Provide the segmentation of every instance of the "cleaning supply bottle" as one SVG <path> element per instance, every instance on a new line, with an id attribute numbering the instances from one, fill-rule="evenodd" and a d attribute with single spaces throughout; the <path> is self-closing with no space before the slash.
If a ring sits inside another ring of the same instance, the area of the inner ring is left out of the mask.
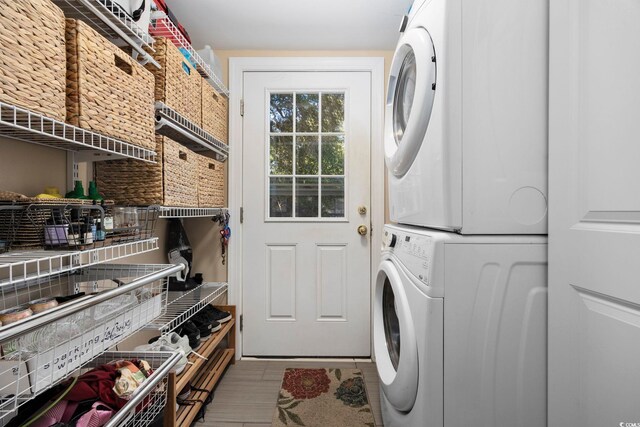
<path id="1" fill-rule="evenodd" d="M 76 180 L 74 190 L 65 194 L 66 199 L 67 198 L 84 199 L 88 199 L 88 197 L 84 194 L 84 190 L 83 185 L 81 180 Z"/>
<path id="2" fill-rule="evenodd" d="M 90 181 L 89 183 L 89 187 L 88 198 L 95 201 L 103 201 L 104 199 L 100 194 L 98 190 L 97 185 L 95 181 Z"/>

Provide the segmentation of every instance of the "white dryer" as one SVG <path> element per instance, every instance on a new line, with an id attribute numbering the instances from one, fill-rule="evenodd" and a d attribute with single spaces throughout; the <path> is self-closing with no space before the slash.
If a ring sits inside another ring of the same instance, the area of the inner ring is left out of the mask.
<path id="1" fill-rule="evenodd" d="M 380 382 L 383 421 L 386 427 L 457 427 L 466 426 L 501 427 L 546 427 L 546 357 L 547 251 L 546 238 L 539 236 L 469 236 L 408 226 L 385 226 L 382 259 L 376 281 L 374 303 L 374 349 Z"/>
<path id="2" fill-rule="evenodd" d="M 393 222 L 454 231 L 464 234 L 546 234 L 547 192 L 548 32 L 548 0 L 417 0 L 409 17 L 409 22 L 398 43 L 391 67 L 386 102 L 385 133 L 385 154 L 388 171 L 390 215 Z"/>

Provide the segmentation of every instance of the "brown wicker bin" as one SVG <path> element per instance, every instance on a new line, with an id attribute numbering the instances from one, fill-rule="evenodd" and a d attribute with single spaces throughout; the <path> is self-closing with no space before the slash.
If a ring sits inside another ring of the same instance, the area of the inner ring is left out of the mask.
<path id="1" fill-rule="evenodd" d="M 178 143 L 166 137 L 162 137 L 164 140 L 163 150 L 164 184 L 165 189 L 164 200 L 164 206 L 178 206 L 195 207 L 198 203 L 198 169 L 197 154 Z"/>
<path id="2" fill-rule="evenodd" d="M 0 101 L 27 109 L 61 121 L 65 120 L 66 115 L 65 98 L 66 74 L 65 33 L 65 21 L 63 13 L 59 8 L 48 0 L 17 0 L 13 1 L 3 1 L 0 8 L 0 25 L 3 35 L 0 39 Z"/>
<path id="3" fill-rule="evenodd" d="M 100 191 L 106 198 L 114 200 L 116 204 L 121 205 L 144 206 L 157 204 L 162 205 L 164 201 L 164 190 L 162 156 L 163 145 L 161 140 L 158 140 L 155 147 L 157 154 L 158 163 L 154 164 L 141 162 L 136 160 L 114 160 L 97 162 L 94 164 L 95 180 Z"/>
<path id="4" fill-rule="evenodd" d="M 155 148 L 158 154 L 158 164 L 143 163 L 133 160 L 118 160 L 98 162 L 94 165 L 97 185 L 106 198 L 113 199 L 116 204 L 142 206 L 157 204 L 167 206 L 195 207 L 198 203 L 198 166 L 196 154 L 169 138 L 157 136 Z"/>
<path id="5" fill-rule="evenodd" d="M 228 144 L 228 101 L 226 97 L 220 94 L 209 84 L 205 81 L 202 82 L 202 128 L 207 132 L 211 134 L 220 141 Z"/>
<path id="6" fill-rule="evenodd" d="M 155 148 L 155 125 L 153 100 L 154 82 L 153 75 L 145 69 L 123 51 L 104 38 L 82 21 L 67 19 L 66 33 L 67 47 L 67 121 L 71 124 L 150 149 Z"/>
<path id="7" fill-rule="evenodd" d="M 198 126 L 201 121 L 201 91 L 202 79 L 197 71 L 171 41 L 163 37 L 158 37 L 154 45 L 155 52 L 153 56 L 160 65 L 161 69 L 148 64 L 146 69 L 151 70 L 155 77 L 155 100 L 160 101 Z"/>
<path id="8" fill-rule="evenodd" d="M 196 154 L 198 158 L 198 207 L 223 207 L 225 203 L 226 188 L 225 187 L 225 164 L 207 157 Z"/>

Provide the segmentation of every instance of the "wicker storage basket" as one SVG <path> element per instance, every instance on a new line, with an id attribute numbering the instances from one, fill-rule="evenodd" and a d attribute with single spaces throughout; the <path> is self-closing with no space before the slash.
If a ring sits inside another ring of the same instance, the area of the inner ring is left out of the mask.
<path id="1" fill-rule="evenodd" d="M 223 207 L 225 202 L 225 170 L 224 163 L 217 161 L 207 157 L 196 154 L 198 158 L 198 207 Z"/>
<path id="2" fill-rule="evenodd" d="M 67 19 L 66 31 L 67 49 L 67 121 L 74 125 L 110 136 L 149 149 L 155 148 L 155 125 L 153 99 L 154 76 L 120 49 L 104 38 L 82 21 Z"/>
<path id="3" fill-rule="evenodd" d="M 117 205 L 124 205 L 143 206 L 156 204 L 162 205 L 164 201 L 162 154 L 163 145 L 162 140 L 157 137 L 154 139 L 158 162 L 154 164 L 141 162 L 136 160 L 114 160 L 97 162 L 94 164 L 95 178 L 98 187 L 105 197 L 114 200 Z"/>
<path id="4" fill-rule="evenodd" d="M 16 0 L 14 1 L 3 1 L 0 8 L 0 25 L 3 35 L 0 39 L 0 101 L 27 109 L 61 121 L 65 120 L 66 113 L 65 100 L 66 71 L 65 36 L 65 19 L 62 11 L 48 0 Z"/>
<path id="5" fill-rule="evenodd" d="M 211 134 L 221 142 L 228 143 L 228 100 L 222 95 L 218 94 L 214 88 L 203 80 L 202 87 L 202 128 L 207 132 Z"/>
<path id="6" fill-rule="evenodd" d="M 161 70 L 151 65 L 147 65 L 147 69 L 155 75 L 155 100 L 162 102 L 195 124 L 200 126 L 201 118 L 201 94 L 202 78 L 180 51 L 171 41 L 163 37 L 158 37 L 154 45 L 155 52 L 153 56 L 161 66 Z"/>
<path id="7" fill-rule="evenodd" d="M 163 144 L 163 153 L 164 201 L 164 206 L 181 206 L 194 207 L 198 205 L 198 168 L 197 155 L 193 152 L 180 144 L 166 137 L 162 137 L 164 141 Z"/>
<path id="8" fill-rule="evenodd" d="M 158 164 L 143 163 L 135 160 L 118 160 L 98 162 L 94 165 L 97 184 L 101 191 L 107 198 L 115 200 L 116 204 L 142 206 L 155 204 L 169 206 L 196 207 L 198 202 L 198 165 L 196 159 L 196 154 L 174 141 L 162 136 L 156 136 L 156 148 L 158 155 Z"/>

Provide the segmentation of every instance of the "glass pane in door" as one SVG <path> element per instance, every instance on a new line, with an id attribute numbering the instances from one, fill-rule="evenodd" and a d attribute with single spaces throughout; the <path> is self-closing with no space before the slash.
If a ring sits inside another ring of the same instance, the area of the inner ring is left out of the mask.
<path id="1" fill-rule="evenodd" d="M 345 189 L 347 177 L 345 119 L 345 92 L 305 92 L 270 93 L 268 152 L 269 152 L 267 170 L 269 183 L 268 218 L 336 219 L 345 217 Z"/>

